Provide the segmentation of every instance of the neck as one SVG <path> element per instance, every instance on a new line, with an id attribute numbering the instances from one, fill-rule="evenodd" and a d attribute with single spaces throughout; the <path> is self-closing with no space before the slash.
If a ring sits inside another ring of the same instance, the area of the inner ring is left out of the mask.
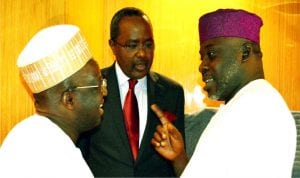
<path id="1" fill-rule="evenodd" d="M 259 79 L 264 79 L 264 73 L 262 72 L 258 72 L 257 74 L 250 79 L 244 82 L 238 87 L 234 90 L 235 91 L 231 93 L 233 94 L 229 95 L 230 96 L 226 99 L 225 100 L 225 104 L 230 101 L 231 97 L 232 99 L 236 93 L 245 86 L 252 81 Z"/>
<path id="2" fill-rule="evenodd" d="M 46 112 L 43 112 L 39 110 L 37 110 L 37 113 L 46 117 L 49 119 L 65 132 L 65 134 L 67 134 L 73 142 L 75 145 L 78 139 L 79 135 L 79 134 L 74 127 L 71 126 L 71 123 L 65 121 L 63 116 L 54 115 Z"/>
<path id="3" fill-rule="evenodd" d="M 76 144 L 77 140 L 78 140 L 79 134 L 71 125 L 70 127 L 70 123 L 66 123 L 61 121 L 62 120 L 52 119 L 50 117 L 50 120 L 54 122 L 57 125 L 70 137 L 74 144 Z"/>

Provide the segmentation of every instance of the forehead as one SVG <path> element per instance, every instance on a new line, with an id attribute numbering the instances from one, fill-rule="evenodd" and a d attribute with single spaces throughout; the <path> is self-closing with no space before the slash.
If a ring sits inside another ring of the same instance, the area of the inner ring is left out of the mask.
<path id="1" fill-rule="evenodd" d="M 211 48 L 229 48 L 236 47 L 242 44 L 245 40 L 246 39 L 235 37 L 216 37 L 218 38 L 214 38 L 204 41 L 200 46 L 201 50 L 207 50 Z"/>
<path id="2" fill-rule="evenodd" d="M 73 79 L 77 81 L 87 81 L 91 80 L 98 79 L 98 78 L 100 74 L 100 70 L 98 65 L 94 60 L 90 60 L 87 64 L 72 76 L 72 80 Z"/>
<path id="3" fill-rule="evenodd" d="M 126 16 L 122 18 L 119 24 L 119 33 L 118 38 L 123 39 L 121 38 L 129 39 L 127 38 L 134 39 L 141 39 L 146 38 L 144 39 L 152 38 L 153 34 L 152 33 L 152 29 L 150 23 L 146 18 L 138 16 Z"/>

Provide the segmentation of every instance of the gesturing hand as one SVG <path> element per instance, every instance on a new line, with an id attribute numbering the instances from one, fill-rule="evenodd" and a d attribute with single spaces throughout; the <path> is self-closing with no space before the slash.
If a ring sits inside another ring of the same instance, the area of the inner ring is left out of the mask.
<path id="1" fill-rule="evenodd" d="M 154 104 L 150 106 L 153 111 L 158 117 L 160 119 L 161 125 L 158 125 L 155 132 L 151 142 L 157 152 L 166 159 L 172 161 L 173 166 L 177 176 L 180 176 L 181 173 L 185 167 L 188 161 L 185 151 L 184 146 L 184 142 L 181 134 L 173 124 L 168 120 L 159 107 L 155 104 Z"/>
<path id="2" fill-rule="evenodd" d="M 152 145 L 155 146 L 155 150 L 159 153 L 165 158 L 172 161 L 178 157 L 178 156 L 184 152 L 184 142 L 182 137 L 180 133 L 174 125 L 168 120 L 160 109 L 156 104 L 152 104 L 151 108 L 156 114 L 160 120 L 162 125 L 158 125 L 154 134 L 154 136 L 151 141 Z"/>

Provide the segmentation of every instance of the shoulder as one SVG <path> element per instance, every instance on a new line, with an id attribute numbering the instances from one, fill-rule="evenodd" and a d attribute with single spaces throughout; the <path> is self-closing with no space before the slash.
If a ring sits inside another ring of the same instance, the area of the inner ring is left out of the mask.
<path id="1" fill-rule="evenodd" d="M 114 71 L 115 71 L 114 66 L 115 65 L 111 65 L 111 66 L 103 68 L 101 70 L 102 75 L 106 77 L 107 75 L 108 77 L 108 74 Z"/>
<path id="2" fill-rule="evenodd" d="M 259 79 L 248 84 L 237 93 L 224 107 L 226 112 L 222 112 L 222 114 L 226 114 L 231 116 L 232 119 L 234 115 L 238 117 L 235 118 L 239 118 L 239 121 L 246 120 L 255 122 L 259 123 L 266 122 L 264 123 L 272 122 L 275 126 L 274 122 L 280 123 L 284 122 L 285 123 L 292 121 L 290 124 L 294 122 L 290 111 L 285 101 L 281 95 L 270 83 L 265 80 Z"/>
<path id="3" fill-rule="evenodd" d="M 177 82 L 174 80 L 170 78 L 156 72 L 151 71 L 150 73 L 149 71 L 149 75 L 150 79 L 158 84 L 168 87 L 173 88 L 178 88 L 183 90 L 183 89 L 182 85 Z"/>
<path id="4" fill-rule="evenodd" d="M 13 127 L 13 128 L 8 134 L 4 140 L 3 143 L 1 147 L 1 151 L 5 152 L 8 154 L 13 153 L 13 154 L 32 153 L 39 150 L 37 148 L 42 146 L 45 147 L 45 145 L 49 146 L 48 143 L 48 136 L 51 135 L 52 131 L 51 126 L 52 128 L 52 124 L 50 120 L 44 117 L 36 115 L 33 115 L 23 120 Z M 44 133 L 49 133 L 51 134 L 46 134 Z"/>
<path id="5" fill-rule="evenodd" d="M 24 137 L 25 135 L 30 136 L 32 133 L 32 136 L 35 136 L 35 132 L 37 131 L 41 131 L 48 127 L 51 122 L 50 120 L 45 117 L 37 115 L 33 115 L 23 120 L 14 126 L 12 130 L 9 133 L 7 137 L 16 137 L 20 136 Z"/>
<path id="6" fill-rule="evenodd" d="M 21 146 L 25 149 L 23 144 L 26 143 L 26 147 L 34 147 L 34 145 L 39 145 L 40 147 L 48 145 L 48 147 L 51 142 L 56 143 L 60 142 L 65 143 L 67 140 L 67 143 L 70 142 L 69 139 L 63 131 L 57 125 L 47 118 L 43 116 L 37 115 L 35 114 L 25 119 L 16 125 L 9 133 L 5 139 L 3 143 L 3 145 L 7 144 L 8 145 L 17 145 Z"/>
<path id="7" fill-rule="evenodd" d="M 244 103 L 250 104 L 254 105 L 258 107 L 262 107 L 260 106 L 271 108 L 276 106 L 280 108 L 282 107 L 283 108 L 288 109 L 284 99 L 281 94 L 277 91 L 277 89 L 272 86 L 267 80 L 262 79 L 258 79 L 251 82 L 241 89 L 238 93 L 234 98 L 234 99 L 238 99 L 242 102 L 244 102 L 244 100 L 249 101 Z M 249 103 L 249 102 L 251 102 L 253 103 Z"/>

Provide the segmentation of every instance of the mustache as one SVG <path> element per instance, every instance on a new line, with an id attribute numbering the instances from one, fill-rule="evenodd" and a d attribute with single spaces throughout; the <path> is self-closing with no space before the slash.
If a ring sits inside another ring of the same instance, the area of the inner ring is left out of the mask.
<path id="1" fill-rule="evenodd" d="M 134 61 L 134 65 L 148 65 L 149 61 L 147 59 L 141 58 L 136 58 Z"/>

